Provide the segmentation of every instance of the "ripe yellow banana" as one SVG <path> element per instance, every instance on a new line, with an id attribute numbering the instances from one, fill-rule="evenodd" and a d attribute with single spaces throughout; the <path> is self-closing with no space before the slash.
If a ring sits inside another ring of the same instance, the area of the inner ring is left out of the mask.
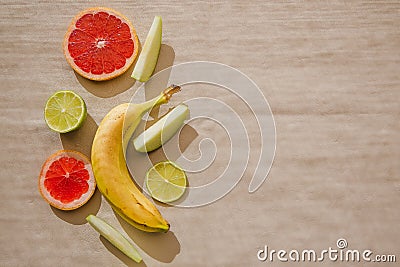
<path id="1" fill-rule="evenodd" d="M 92 166 L 97 185 L 100 191 L 117 213 L 130 224 L 141 230 L 149 232 L 165 232 L 169 230 L 169 225 L 151 201 L 143 195 L 133 182 L 127 168 L 124 153 L 127 143 L 140 121 L 145 112 L 156 106 L 167 103 L 172 95 L 180 90 L 180 86 L 171 86 L 158 96 L 148 101 L 138 104 L 130 104 L 126 103 L 115 107 L 105 116 L 99 126 L 93 141 L 91 156 Z"/>

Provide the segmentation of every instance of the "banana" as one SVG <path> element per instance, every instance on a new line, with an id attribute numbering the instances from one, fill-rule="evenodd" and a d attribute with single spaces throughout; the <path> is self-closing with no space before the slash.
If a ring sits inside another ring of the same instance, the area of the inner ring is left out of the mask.
<path id="1" fill-rule="evenodd" d="M 129 140 L 145 112 L 156 106 L 167 103 L 173 94 L 180 91 L 180 87 L 172 85 L 165 90 L 158 96 L 148 101 L 138 104 L 122 104 L 115 107 L 104 117 L 98 128 L 93 141 L 91 155 L 92 166 L 98 189 L 107 200 L 115 211 L 118 214 L 131 225 L 141 230 L 148 232 L 167 232 L 170 226 L 168 222 L 164 219 L 153 203 L 147 198 L 143 194 L 136 186 L 132 180 L 126 165 L 124 154 L 125 149 Z"/>

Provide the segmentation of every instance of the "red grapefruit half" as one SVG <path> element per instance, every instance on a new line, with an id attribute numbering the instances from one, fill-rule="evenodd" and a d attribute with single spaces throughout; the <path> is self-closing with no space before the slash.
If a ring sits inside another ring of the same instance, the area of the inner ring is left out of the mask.
<path id="1" fill-rule="evenodd" d="M 68 150 L 60 150 L 48 158 L 42 167 L 39 178 L 39 189 L 42 196 L 51 206 L 63 210 L 70 210 L 77 209 L 88 201 L 94 193 L 96 186 L 95 180 L 90 162 L 88 158 L 79 152 Z"/>
<path id="2" fill-rule="evenodd" d="M 91 80 L 99 81 L 112 79 L 124 73 L 133 63 L 138 55 L 139 43 L 135 29 L 129 20 L 124 16 L 118 12 L 112 9 L 103 7 L 95 7 L 80 12 L 72 21 L 64 38 L 63 49 L 67 61 L 76 72 L 82 76 Z"/>

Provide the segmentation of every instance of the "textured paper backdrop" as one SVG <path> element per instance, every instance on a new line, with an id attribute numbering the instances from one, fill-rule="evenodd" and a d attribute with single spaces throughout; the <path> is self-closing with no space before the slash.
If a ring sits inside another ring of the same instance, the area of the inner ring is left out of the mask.
<path id="1" fill-rule="evenodd" d="M 86 214 L 95 213 L 131 237 L 137 245 L 145 261 L 140 266 L 248 266 L 285 265 L 289 263 L 258 262 L 256 252 L 266 244 L 273 249 L 324 249 L 334 247 L 338 238 L 346 238 L 351 249 L 370 249 L 377 253 L 395 254 L 400 261 L 400 214 L 399 210 L 400 192 L 400 3 L 395 1 L 197 1 L 36 1 L 5 1 L 1 2 L 0 16 L 1 144 L 0 230 L 1 241 L 0 266 L 137 266 L 98 235 L 84 220 Z M 162 66 L 196 60 L 210 60 L 230 65 L 244 72 L 259 85 L 269 102 L 275 117 L 277 133 L 276 157 L 266 183 L 254 194 L 248 194 L 247 189 L 252 171 L 247 171 L 238 186 L 222 200 L 202 208 L 186 209 L 158 206 L 172 226 L 168 234 L 147 234 L 134 229 L 116 217 L 98 191 L 87 205 L 73 212 L 63 212 L 50 208 L 41 198 L 37 188 L 37 178 L 43 161 L 56 150 L 64 148 L 76 149 L 89 155 L 91 139 L 101 119 L 113 106 L 129 100 L 136 88 L 128 74 L 110 82 L 95 84 L 76 75 L 65 61 L 61 47 L 64 34 L 72 17 L 81 9 L 102 5 L 117 9 L 131 19 L 142 43 L 155 15 L 162 15 L 164 24 Z M 83 128 L 76 132 L 61 136 L 49 130 L 43 119 L 43 108 L 46 100 L 54 91 L 66 89 L 79 93 L 87 103 L 89 116 Z M 347 264 L 325 260 L 324 265 L 343 266 Z M 310 266 L 310 263 L 292 263 L 293 266 Z M 375 266 L 395 266 L 381 264 Z"/>

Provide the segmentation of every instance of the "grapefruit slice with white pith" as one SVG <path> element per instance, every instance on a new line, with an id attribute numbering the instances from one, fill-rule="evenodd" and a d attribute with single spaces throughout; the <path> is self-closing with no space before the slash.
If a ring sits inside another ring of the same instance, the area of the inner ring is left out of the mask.
<path id="1" fill-rule="evenodd" d="M 65 210 L 71 210 L 76 209 L 87 203 L 94 193 L 95 192 L 96 184 L 90 161 L 86 156 L 78 152 L 70 150 L 60 150 L 48 158 L 43 165 L 39 177 L 39 190 L 43 198 L 52 206 L 58 209 Z"/>
<path id="2" fill-rule="evenodd" d="M 100 81 L 112 79 L 124 73 L 133 63 L 138 55 L 139 43 L 136 32 L 131 22 L 122 14 L 112 9 L 103 7 L 95 7 L 80 12 L 72 21 L 65 36 L 63 46 L 64 53 L 68 63 L 80 75 L 91 80 Z"/>

